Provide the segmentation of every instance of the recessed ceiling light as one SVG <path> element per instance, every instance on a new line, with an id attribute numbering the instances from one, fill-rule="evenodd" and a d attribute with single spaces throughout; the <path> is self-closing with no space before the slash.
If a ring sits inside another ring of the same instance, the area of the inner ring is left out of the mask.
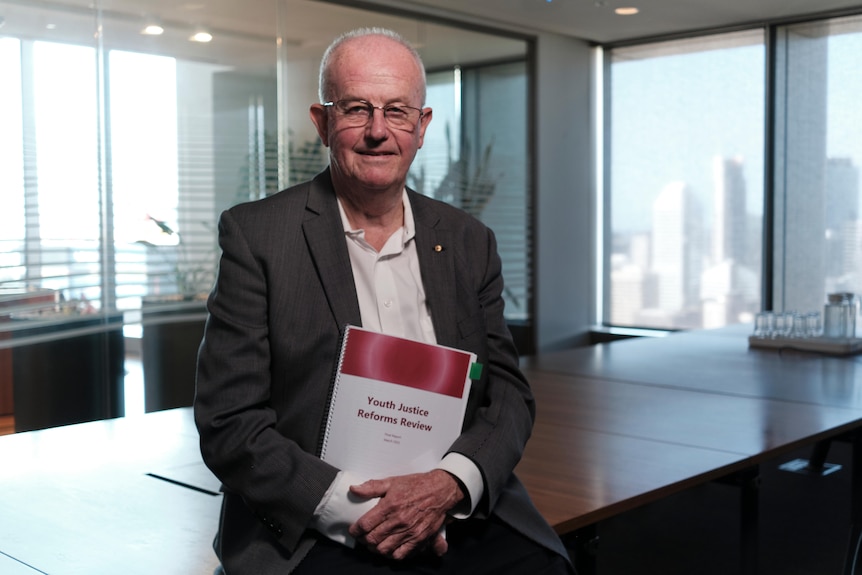
<path id="1" fill-rule="evenodd" d="M 205 31 L 197 31 L 190 37 L 190 41 L 203 43 L 207 43 L 212 41 L 213 37 L 211 34 Z"/>
<path id="2" fill-rule="evenodd" d="M 46 23 L 46 29 L 51 30 L 53 30 L 57 28 L 57 25 L 52 23 L 48 23 L 47 25 Z"/>
<path id="3" fill-rule="evenodd" d="M 147 24 L 140 34 L 149 35 L 160 35 L 164 33 L 164 29 L 161 25 L 157 24 Z"/>
<path id="4" fill-rule="evenodd" d="M 635 7 L 623 7 L 619 8 L 616 8 L 615 11 L 616 14 L 625 16 L 630 15 L 634 15 L 638 13 L 639 9 Z"/>

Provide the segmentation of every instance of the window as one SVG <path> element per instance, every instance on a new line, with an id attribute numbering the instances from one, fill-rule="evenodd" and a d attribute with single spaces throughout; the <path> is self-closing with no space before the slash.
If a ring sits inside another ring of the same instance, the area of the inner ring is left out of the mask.
<path id="1" fill-rule="evenodd" d="M 177 134 L 178 128 L 177 101 L 177 64 L 174 58 L 115 50 L 109 53 L 110 85 L 110 108 L 113 226 L 113 239 L 118 262 L 117 293 L 117 307 L 126 309 L 140 306 L 141 298 L 151 294 L 185 292 L 192 286 L 176 285 L 179 274 L 170 273 L 176 266 L 185 263 L 176 259 L 176 251 L 186 248 L 179 243 L 186 230 L 180 230 L 177 224 L 179 199 Z M 174 233 L 166 233 L 159 223 L 170 228 Z"/>
<path id="2" fill-rule="evenodd" d="M 0 190 L 3 190 L 3 208 L 0 212 L 0 286 L 5 282 L 19 280 L 24 276 L 23 245 L 25 237 L 24 224 L 25 220 L 24 213 L 25 198 L 24 189 L 23 113 L 21 102 L 21 72 L 20 65 L 21 55 L 20 42 L 13 38 L 0 38 L 0 82 L 5 87 L 0 92 L 0 124 L 4 127 L 0 132 Z"/>
<path id="3" fill-rule="evenodd" d="M 195 355 L 205 315 L 202 299 L 212 286 L 218 253 L 215 240 L 218 212 L 232 205 L 278 188 L 264 144 L 276 141 L 276 0 L 256 2 L 256 15 L 271 28 L 251 34 L 219 30 L 210 46 L 190 41 L 191 24 L 166 18 L 163 36 L 142 36 L 143 11 L 102 10 L 100 1 L 86 8 L 0 1 L 4 19 L 0 50 L 0 196 L 0 417 L 13 416 L 17 431 L 124 414 L 124 398 L 133 411 L 140 408 L 140 395 L 124 393 L 123 374 L 126 355 L 141 362 L 146 408 L 150 409 L 150 389 L 158 400 L 159 385 L 193 388 Z M 168 322 L 166 333 L 185 333 L 180 344 L 147 330 Z M 32 390 L 26 394 L 11 394 L 13 388 Z"/>
<path id="4" fill-rule="evenodd" d="M 86 46 L 5 38 L 0 40 L 0 75 L 13 89 L 3 90 L 1 114 L 9 127 L 0 138 L 3 151 L 0 170 L 3 181 L 3 251 L 0 272 L 0 291 L 35 288 L 56 291 L 65 301 L 74 300 L 79 308 L 98 307 L 101 297 L 99 234 L 100 230 L 99 211 L 92 208 L 99 203 L 98 180 L 99 152 L 97 131 L 95 77 L 95 49 Z"/>
<path id="5" fill-rule="evenodd" d="M 610 182 L 607 192 L 611 226 L 605 267 L 607 291 L 603 319 L 609 325 L 674 329 L 712 327 L 749 320 L 755 311 L 770 309 L 804 313 L 821 310 L 828 293 L 839 292 L 862 293 L 862 225 L 860 218 L 860 165 L 862 161 L 862 116 L 857 99 L 862 87 L 862 16 L 857 15 L 711 36 L 617 48 L 610 51 Z M 766 61 L 765 33 L 774 37 L 772 57 Z M 768 77 L 771 81 L 771 101 L 764 102 Z"/>
<path id="6" fill-rule="evenodd" d="M 859 105 L 859 95 L 862 91 L 862 15 L 783 27 L 777 31 L 776 54 L 775 212 L 775 308 L 805 312 L 821 310 L 828 292 L 862 292 L 862 222 L 860 218 L 859 170 L 862 163 L 862 109 Z"/>
<path id="7" fill-rule="evenodd" d="M 531 188 L 528 113 L 528 73 L 525 61 L 517 61 L 462 70 L 463 100 L 464 114 L 466 118 L 461 156 L 465 169 L 470 176 L 473 193 L 462 197 L 460 207 L 479 216 L 496 233 L 505 281 L 506 318 L 511 322 L 530 323 L 531 276 L 532 264 L 532 192 Z"/>
<path id="8" fill-rule="evenodd" d="M 713 327 L 749 320 L 760 307 L 764 149 L 764 34 L 758 30 L 612 49 L 610 53 L 610 141 L 608 206 L 610 222 L 609 247 L 606 251 L 604 322 L 610 325 L 667 329 Z"/>
<path id="9" fill-rule="evenodd" d="M 411 167 L 407 184 L 420 193 L 449 202 L 455 202 L 455 195 L 452 190 L 447 190 L 447 178 L 453 165 L 461 155 L 461 76 L 460 69 L 427 73 L 426 106 L 431 107 L 433 111 L 433 118 L 427 129 L 423 146 L 419 151 Z"/>
<path id="10" fill-rule="evenodd" d="M 221 211 L 238 202 L 258 199 L 314 175 L 326 165 L 327 156 L 308 118 L 307 105 L 316 99 L 317 65 L 327 42 L 299 40 L 309 32 L 292 18 L 280 22 L 276 14 L 304 10 L 308 22 L 324 9 L 328 37 L 378 19 L 373 12 L 345 7 L 299 5 L 287 0 L 268 0 L 255 3 L 254 16 L 269 26 L 253 32 L 222 30 L 210 45 L 189 42 L 191 24 L 165 18 L 162 36 L 141 35 L 144 17 L 119 11 L 44 9 L 15 4 L 9 11 L 0 48 L 0 77 L 15 90 L 3 90 L 3 164 L 2 177 L 11 198 L 4 208 L 3 244 L 0 288 L 11 290 L 48 289 L 79 311 L 126 311 L 126 321 L 135 322 L 142 302 L 207 294 L 212 284 L 217 263 L 216 222 Z M 389 25 L 420 44 L 428 69 L 445 71 L 430 74 L 429 103 L 437 108 L 421 170 L 415 170 L 411 184 L 475 213 L 498 231 L 507 282 L 508 316 L 528 317 L 529 244 L 526 41 L 395 18 Z M 482 61 L 451 61 L 461 53 L 473 58 L 481 45 Z M 279 49 L 277 27 L 286 39 Z M 470 81 L 462 81 L 459 63 Z"/>
<path id="11" fill-rule="evenodd" d="M 316 100 L 318 64 L 328 39 L 358 26 L 381 25 L 381 14 L 357 8 L 297 0 L 257 0 L 247 4 L 210 2 L 156 7 L 151 0 L 140 0 L 123 7 L 99 0 L 85 7 L 0 0 L 4 21 L 0 43 L 0 191 L 0 371 L 8 367 L 13 350 L 104 332 L 120 340 L 109 361 L 97 360 L 110 382 L 122 377 L 113 355 L 140 355 L 145 389 L 172 384 L 159 370 L 166 365 L 172 379 L 194 385 L 194 359 L 205 315 L 203 300 L 213 285 L 218 258 L 216 226 L 220 212 L 237 203 L 258 199 L 317 174 L 329 159 L 308 116 L 308 105 Z M 384 23 L 417 44 L 429 71 L 429 104 L 435 109 L 434 122 L 409 183 L 418 189 L 469 210 L 497 230 L 507 287 L 507 316 L 529 322 L 530 235 L 526 41 L 388 14 Z M 217 26 L 209 43 L 189 41 L 201 21 L 188 21 L 192 11 Z M 188 333 L 183 346 L 159 345 L 156 327 L 172 334 Z M 141 33 L 152 16 L 163 24 L 160 36 Z M 0 372 L 0 401 L 8 386 Z"/>
<path id="12" fill-rule="evenodd" d="M 427 103 L 435 112 L 426 134 L 425 143 L 411 169 L 409 185 L 424 194 L 457 206 L 480 219 L 495 231 L 503 267 L 507 319 L 515 323 L 529 320 L 531 261 L 531 207 L 527 115 L 527 67 L 524 60 L 510 63 L 498 63 L 429 74 Z"/>

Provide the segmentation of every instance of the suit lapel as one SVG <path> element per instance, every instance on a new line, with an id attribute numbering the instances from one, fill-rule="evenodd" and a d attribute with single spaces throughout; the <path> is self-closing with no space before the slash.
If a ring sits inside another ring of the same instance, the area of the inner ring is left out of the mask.
<path id="1" fill-rule="evenodd" d="M 417 193 L 410 193 L 410 200 L 416 227 L 415 240 L 424 287 L 438 343 L 442 345 L 455 346 L 458 341 L 456 305 L 456 279 L 455 275 L 453 235 L 451 231 L 446 229 L 432 203 Z"/>
<path id="2" fill-rule="evenodd" d="M 354 280 L 335 194 L 328 169 L 313 180 L 309 192 L 303 229 L 309 252 L 314 262 L 336 323 L 341 328 L 347 324 L 361 326 L 361 315 L 354 285 Z M 458 342 L 456 299 L 453 233 L 446 229 L 432 203 L 411 190 L 410 197 L 416 228 L 416 244 L 422 278 L 437 340 L 442 345 L 455 346 Z"/>
<path id="3" fill-rule="evenodd" d="M 335 194 L 328 169 L 313 180 L 309 192 L 303 229 L 309 252 L 313 260 L 335 320 L 340 329 L 347 324 L 361 326 L 361 315 L 354 285 L 354 280 Z"/>

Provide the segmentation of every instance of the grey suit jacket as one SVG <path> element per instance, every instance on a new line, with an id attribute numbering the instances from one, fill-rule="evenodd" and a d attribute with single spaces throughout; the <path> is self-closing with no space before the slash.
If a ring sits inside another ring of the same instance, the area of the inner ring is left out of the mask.
<path id="1" fill-rule="evenodd" d="M 223 213 L 218 226 L 222 254 L 217 282 L 208 302 L 209 317 L 200 350 L 194 411 L 204 460 L 223 484 L 224 500 L 216 549 L 229 575 L 282 573 L 292 556 L 315 535 L 306 529 L 316 507 L 338 471 L 317 457 L 330 383 L 343 325 L 362 325 L 344 233 L 328 169 L 314 179 L 257 202 L 237 206 Z M 408 191 L 414 214 L 420 268 L 438 343 L 474 352 L 485 367 L 481 381 L 473 383 L 462 433 L 450 449 L 474 460 L 485 480 L 485 494 L 474 515 L 481 518 L 492 514 L 534 540 L 565 555 L 559 539 L 535 509 L 513 471 L 531 431 L 536 411 L 530 388 L 518 368 L 518 358 L 503 317 L 501 265 L 493 233 L 476 219 L 446 204 Z"/>

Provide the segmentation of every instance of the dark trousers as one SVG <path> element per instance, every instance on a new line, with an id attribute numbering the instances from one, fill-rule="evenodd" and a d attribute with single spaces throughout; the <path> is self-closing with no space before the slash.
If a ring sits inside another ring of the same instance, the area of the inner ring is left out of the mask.
<path id="1" fill-rule="evenodd" d="M 390 560 L 374 554 L 359 546 L 351 549 L 326 539 L 319 540 L 295 571 L 294 575 L 313 575 L 332 574 L 369 575 L 391 574 L 414 575 L 568 575 L 575 573 L 566 559 L 524 537 L 507 526 L 493 519 L 485 520 L 470 519 L 449 524 L 446 529 L 449 548 L 446 554 L 439 558 L 428 552 L 400 561 Z"/>

